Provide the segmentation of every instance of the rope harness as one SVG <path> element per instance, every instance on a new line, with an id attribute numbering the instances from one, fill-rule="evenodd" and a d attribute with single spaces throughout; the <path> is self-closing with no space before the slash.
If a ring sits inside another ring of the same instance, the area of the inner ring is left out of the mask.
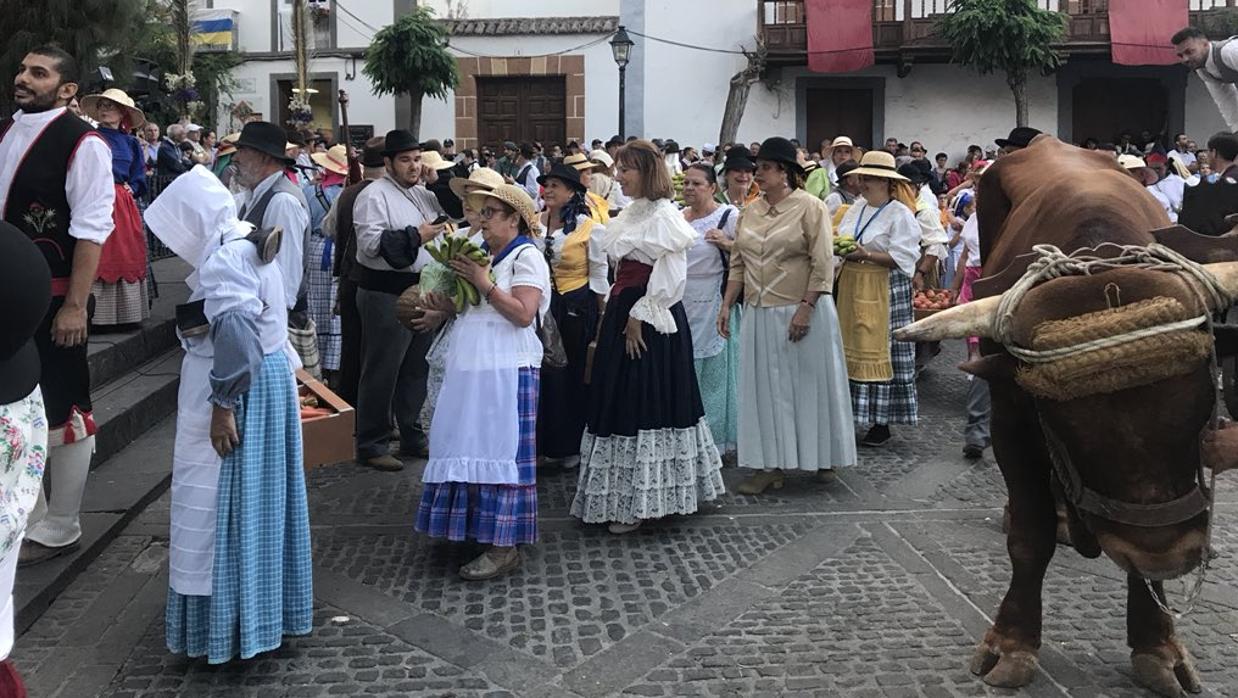
<path id="1" fill-rule="evenodd" d="M 1222 313 L 1235 299 L 1206 268 L 1167 247 L 1156 243 L 1145 246 L 1116 246 L 1116 255 L 1101 257 L 1082 249 L 1069 256 L 1053 245 L 1037 245 L 1032 249 L 1038 256 L 1018 282 L 1003 294 L 996 316 L 995 337 L 1009 352 L 1031 368 L 1020 368 L 1019 383 L 1037 397 L 1062 400 L 1141 385 L 1190 372 L 1192 360 L 1208 360 L 1214 400 L 1209 421 L 1200 436 L 1220 428 L 1221 389 L 1210 308 Z M 1064 321 L 1052 321 L 1037 327 L 1032 349 L 1015 345 L 1013 337 L 1014 314 L 1026 294 L 1041 282 L 1067 276 L 1090 276 L 1114 269 L 1141 269 L 1171 273 L 1187 281 L 1205 312 L 1192 318 L 1178 300 L 1160 297 L 1123 306 L 1118 302 L 1117 307 Z M 1150 580 L 1143 580 L 1159 609 L 1177 620 L 1191 612 L 1198 602 L 1210 561 L 1216 470 L 1207 478 L 1202 458 L 1196 464 L 1196 482 L 1188 493 L 1171 501 L 1148 504 L 1127 502 L 1110 498 L 1085 485 L 1064 444 L 1042 417 L 1041 424 L 1053 468 L 1069 500 L 1077 509 L 1117 523 L 1148 528 L 1178 524 L 1206 512 L 1207 518 L 1203 558 L 1182 610 L 1175 609 Z M 1063 336 L 1074 339 L 1058 347 Z M 1122 329 L 1111 335 L 1106 329 Z M 1171 354 L 1176 361 L 1164 360 Z"/>

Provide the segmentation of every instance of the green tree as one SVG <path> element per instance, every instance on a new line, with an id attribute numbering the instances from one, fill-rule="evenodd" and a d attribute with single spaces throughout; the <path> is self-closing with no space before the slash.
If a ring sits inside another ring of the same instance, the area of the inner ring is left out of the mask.
<path id="1" fill-rule="evenodd" d="M 84 76 L 113 58 L 126 56 L 137 29 L 144 21 L 145 0 L 0 0 L 0 36 L 5 37 L 0 49 L 0 113 L 8 114 L 15 110 L 12 100 L 13 78 L 21 61 L 31 48 L 50 42 L 56 42 L 79 61 Z"/>
<path id="2" fill-rule="evenodd" d="M 431 9 L 422 5 L 379 31 L 367 51 L 363 72 L 371 80 L 376 94 L 407 94 L 411 97 L 412 107 L 409 129 L 415 135 L 419 134 L 423 100 L 425 96 L 446 100 L 448 92 L 460 83 L 456 59 L 447 50 L 448 35 L 445 29 L 433 20 Z"/>
<path id="3" fill-rule="evenodd" d="M 1026 86 L 1028 77 L 1034 71 L 1047 73 L 1058 68 L 1062 59 L 1052 46 L 1064 37 L 1066 18 L 1063 14 L 1038 8 L 1035 0 L 953 0 L 951 12 L 940 17 L 936 26 L 937 32 L 953 49 L 952 61 L 971 68 L 983 75 L 1000 71 L 1005 73 L 1007 82 L 1015 98 L 1017 125 L 1026 126 L 1028 121 Z"/>

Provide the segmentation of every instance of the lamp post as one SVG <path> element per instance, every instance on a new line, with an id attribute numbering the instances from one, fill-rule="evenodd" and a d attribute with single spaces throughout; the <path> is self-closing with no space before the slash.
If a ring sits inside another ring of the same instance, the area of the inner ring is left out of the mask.
<path id="1" fill-rule="evenodd" d="M 618 134 L 622 140 L 626 138 L 625 123 L 625 90 L 626 68 L 630 60 L 631 52 L 634 43 L 630 38 L 623 25 L 620 24 L 610 43 L 614 59 L 619 68 L 619 97 Z"/>

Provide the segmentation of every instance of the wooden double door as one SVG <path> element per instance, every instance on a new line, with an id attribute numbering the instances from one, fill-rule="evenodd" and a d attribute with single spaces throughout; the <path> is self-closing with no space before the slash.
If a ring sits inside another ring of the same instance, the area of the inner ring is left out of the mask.
<path id="1" fill-rule="evenodd" d="M 566 117 L 565 76 L 545 77 L 477 77 L 478 97 L 478 134 L 481 145 L 499 149 L 505 140 L 517 143 L 539 141 L 549 150 L 551 144 L 565 145 Z"/>
<path id="2" fill-rule="evenodd" d="M 842 135 L 850 136 L 855 145 L 869 149 L 873 147 L 872 139 L 874 111 L 874 91 L 869 88 L 845 89 L 823 88 L 809 88 L 807 92 L 807 140 L 805 146 L 809 152 L 815 152 L 821 147 L 822 141 Z"/>

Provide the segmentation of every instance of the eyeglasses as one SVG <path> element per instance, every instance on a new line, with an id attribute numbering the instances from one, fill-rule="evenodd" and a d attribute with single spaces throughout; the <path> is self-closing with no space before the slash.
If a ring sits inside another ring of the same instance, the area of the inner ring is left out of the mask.
<path id="1" fill-rule="evenodd" d="M 501 210 L 489 206 L 485 206 L 478 212 L 483 220 L 491 220 L 495 215 L 503 213 Z"/>

